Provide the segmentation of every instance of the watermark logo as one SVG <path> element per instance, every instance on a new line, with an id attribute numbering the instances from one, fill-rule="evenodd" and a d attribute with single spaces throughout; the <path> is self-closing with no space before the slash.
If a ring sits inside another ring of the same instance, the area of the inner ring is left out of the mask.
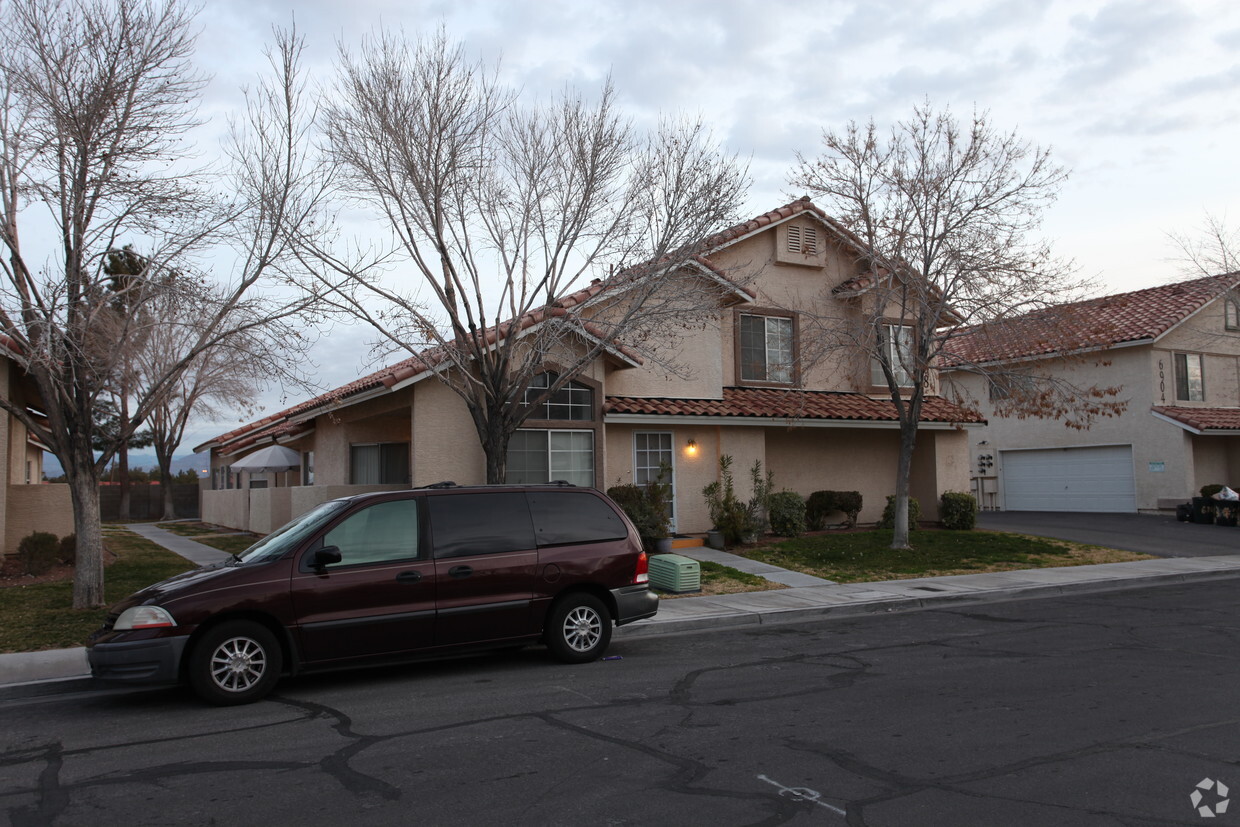
<path id="1" fill-rule="evenodd" d="M 1215 781 L 1207 777 L 1197 784 L 1190 796 L 1191 804 L 1202 818 L 1211 818 L 1225 814 L 1229 804 L 1229 791 L 1226 785 L 1219 781 Z"/>

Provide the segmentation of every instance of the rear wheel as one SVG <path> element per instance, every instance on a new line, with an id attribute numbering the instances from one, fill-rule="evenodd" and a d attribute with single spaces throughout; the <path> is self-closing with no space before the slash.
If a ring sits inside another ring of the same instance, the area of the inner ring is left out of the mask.
<path id="1" fill-rule="evenodd" d="M 545 633 L 547 647 L 557 659 L 567 663 L 581 663 L 595 660 L 603 654 L 609 645 L 612 629 L 611 616 L 603 602 L 593 595 L 582 593 L 568 596 L 556 604 L 551 613 Z"/>
<path id="2" fill-rule="evenodd" d="M 231 621 L 207 631 L 191 652 L 188 668 L 189 681 L 193 689 L 204 700 L 215 705 L 233 705 L 253 702 L 268 694 L 278 680 L 282 669 L 282 654 L 276 637 L 266 627 L 251 621 Z"/>

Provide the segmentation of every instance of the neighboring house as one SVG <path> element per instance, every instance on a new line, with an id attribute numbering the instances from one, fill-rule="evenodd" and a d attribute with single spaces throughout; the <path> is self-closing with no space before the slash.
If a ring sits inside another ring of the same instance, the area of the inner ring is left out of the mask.
<path id="1" fill-rule="evenodd" d="M 0 556 L 14 553 L 21 539 L 35 531 L 49 532 L 61 537 L 74 532 L 71 500 L 67 485 L 43 485 L 43 453 L 47 448 L 31 438 L 24 424 L 7 412 L 0 412 L 0 537 L 4 538 Z M 15 346 L 0 334 L 0 394 L 34 411 L 39 409 L 39 396 L 33 384 L 5 351 Z"/>
<path id="2" fill-rule="evenodd" d="M 1202 278 L 1060 306 L 993 327 L 984 336 L 974 333 L 949 344 L 947 350 L 980 370 L 944 370 L 943 383 L 957 384 L 978 404 L 989 425 L 971 433 L 973 488 L 984 507 L 1009 510 L 1127 512 L 1172 509 L 1210 483 L 1240 483 L 1240 309 L 1234 292 L 1240 273 Z M 1004 384 L 1019 380 L 1018 371 L 1029 367 L 1080 385 L 1118 388 L 1115 398 L 1128 401 L 1124 413 L 1099 419 L 1086 430 L 1066 427 L 1059 419 L 1021 418 L 996 412 L 996 404 L 1011 390 Z"/>
<path id="3" fill-rule="evenodd" d="M 668 376 L 618 343 L 526 421 L 512 439 L 507 464 L 509 482 L 545 482 L 556 478 L 602 489 L 624 482 L 647 482 L 665 462 L 673 468 L 673 512 L 678 532 L 703 532 L 711 527 L 701 489 L 717 478 L 719 456 L 732 455 L 740 495 L 749 496 L 749 469 L 756 459 L 774 474 L 775 487 L 807 494 L 820 489 L 861 491 L 864 499 L 863 521 L 875 521 L 894 488 L 899 424 L 885 386 L 877 387 L 867 349 L 818 347 L 810 333 L 821 319 L 859 318 L 869 271 L 859 244 L 812 203 L 802 199 L 714 236 L 691 267 L 717 286 L 718 304 L 695 322 L 680 351 L 681 360 L 690 367 L 687 378 Z M 212 451 L 212 490 L 203 491 L 203 519 L 266 533 L 322 500 L 360 491 L 426 485 L 447 479 L 464 484 L 485 482 L 484 456 L 464 404 L 416 357 L 365 376 L 339 389 L 220 436 L 194 449 Z M 942 490 L 967 490 L 970 458 L 967 430 L 981 423 L 977 414 L 933 396 L 926 400 L 912 475 L 912 493 L 932 520 Z M 232 471 L 231 463 L 272 442 L 300 451 L 301 469 L 253 476 Z M 550 314 L 583 309 L 588 332 L 588 299 L 608 289 L 597 282 L 541 311 Z M 899 344 L 900 319 L 888 319 L 882 335 Z"/>

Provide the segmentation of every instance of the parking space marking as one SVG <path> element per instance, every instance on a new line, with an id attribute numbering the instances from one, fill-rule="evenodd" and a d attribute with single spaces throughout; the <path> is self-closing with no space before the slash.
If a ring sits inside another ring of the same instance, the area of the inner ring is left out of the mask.
<path id="1" fill-rule="evenodd" d="M 821 800 L 821 792 L 804 787 L 792 788 L 788 787 L 760 773 L 758 779 L 779 788 L 781 796 L 787 795 L 794 800 L 805 801 L 812 803 L 827 809 L 841 816 L 846 816 L 846 811 Z"/>

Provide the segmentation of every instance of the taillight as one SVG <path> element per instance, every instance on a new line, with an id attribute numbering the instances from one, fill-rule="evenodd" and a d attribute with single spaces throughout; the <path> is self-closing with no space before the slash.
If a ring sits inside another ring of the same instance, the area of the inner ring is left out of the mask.
<path id="1" fill-rule="evenodd" d="M 633 584 L 647 583 L 649 580 L 648 570 L 649 572 L 649 563 L 647 554 L 643 550 L 638 558 L 633 580 Z"/>

